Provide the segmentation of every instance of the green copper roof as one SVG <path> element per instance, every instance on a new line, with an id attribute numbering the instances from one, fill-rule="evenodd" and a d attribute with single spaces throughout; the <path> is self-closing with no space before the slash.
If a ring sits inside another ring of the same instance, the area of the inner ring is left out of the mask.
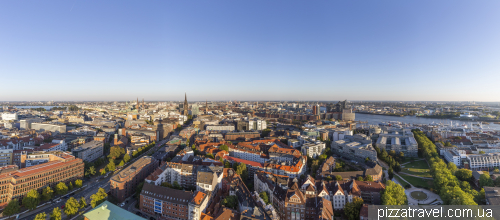
<path id="1" fill-rule="evenodd" d="M 127 211 L 127 210 L 121 208 L 107 201 L 104 201 L 104 202 L 95 208 L 88 212 L 83 215 L 90 220 L 147 220 L 145 219 Z"/>

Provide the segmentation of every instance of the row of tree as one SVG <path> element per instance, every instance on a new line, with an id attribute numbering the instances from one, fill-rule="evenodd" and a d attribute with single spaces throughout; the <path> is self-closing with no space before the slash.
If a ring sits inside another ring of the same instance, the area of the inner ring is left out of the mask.
<path id="1" fill-rule="evenodd" d="M 66 201 L 63 212 L 68 216 L 72 216 L 78 213 L 78 211 L 83 209 L 88 205 L 84 197 L 81 197 L 79 201 L 73 197 L 71 197 Z M 94 208 L 106 200 L 107 195 L 104 189 L 100 187 L 97 193 L 92 195 L 91 198 L 91 204 L 92 208 Z M 62 213 L 60 208 L 58 207 L 57 207 L 53 209 L 52 213 L 50 213 L 50 220 L 61 220 L 62 218 Z M 47 216 L 48 215 L 44 212 L 37 214 L 34 220 L 46 220 Z"/>
<path id="2" fill-rule="evenodd" d="M 22 200 L 22 205 L 26 208 L 30 210 L 34 209 L 38 206 L 40 202 L 44 202 L 52 199 L 54 194 L 54 190 L 48 186 L 42 189 L 42 193 L 41 194 L 35 189 L 30 190 Z M 55 193 L 58 195 L 63 195 L 70 191 L 74 188 L 78 188 L 82 187 L 83 180 L 78 179 L 73 182 L 70 182 L 68 186 L 63 182 L 59 182 L 55 187 Z M 3 215 L 6 216 L 12 215 L 18 213 L 20 210 L 20 205 L 18 199 L 12 199 L 7 205 L 3 211 Z"/>
<path id="3" fill-rule="evenodd" d="M 457 173 L 457 168 L 455 164 L 451 162 L 447 164 L 440 158 L 435 145 L 422 131 L 415 129 L 413 132 L 422 156 L 427 160 L 430 165 L 431 174 L 433 177 L 434 187 L 433 191 L 438 193 L 445 204 L 454 205 L 473 205 L 482 204 L 485 195 L 471 188 L 467 177 L 462 175 L 467 171 L 460 170 L 458 174 L 462 180 L 462 181 L 454 175 Z"/>

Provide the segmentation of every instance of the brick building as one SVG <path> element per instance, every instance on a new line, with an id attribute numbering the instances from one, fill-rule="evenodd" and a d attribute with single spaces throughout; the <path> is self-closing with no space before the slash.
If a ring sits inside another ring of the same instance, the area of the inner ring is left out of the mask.
<path id="1" fill-rule="evenodd" d="M 201 214 L 206 208 L 210 197 L 205 193 L 198 191 L 194 192 L 174 189 L 153 185 L 155 184 L 145 183 L 140 195 L 140 210 L 153 216 L 157 219 L 196 219 L 196 220 L 200 219 Z"/>
<path id="2" fill-rule="evenodd" d="M 159 162 L 153 158 L 148 156 L 144 156 L 137 160 L 133 164 L 122 170 L 117 174 L 112 177 L 110 181 L 111 189 L 111 194 L 120 202 L 121 202 L 128 197 L 134 193 L 138 184 L 145 179 L 150 174 L 159 166 Z"/>
<path id="3" fill-rule="evenodd" d="M 83 161 L 67 153 L 62 153 L 50 157 L 48 162 L 26 168 L 19 169 L 17 165 L 11 165 L 0 168 L 0 187 L 1 191 L 0 202 L 0 207 L 4 207 L 10 200 L 15 199 L 19 201 L 32 189 L 40 189 L 49 186 L 53 187 L 60 182 L 64 182 L 73 181 L 84 176 L 84 165 Z"/>

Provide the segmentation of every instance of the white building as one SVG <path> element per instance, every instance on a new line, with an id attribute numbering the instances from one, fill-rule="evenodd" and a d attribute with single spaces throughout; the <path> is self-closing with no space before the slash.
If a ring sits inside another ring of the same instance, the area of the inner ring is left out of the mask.
<path id="1" fill-rule="evenodd" d="M 466 158 L 466 153 L 464 150 L 460 150 L 455 149 L 451 150 L 448 150 L 444 152 L 444 156 L 447 162 L 453 162 L 457 167 L 461 167 L 461 162 L 463 158 Z"/>
<path id="2" fill-rule="evenodd" d="M 208 131 L 215 131 L 226 132 L 230 132 L 235 130 L 235 126 L 233 125 L 207 125 L 205 129 Z"/>
<path id="3" fill-rule="evenodd" d="M 324 150 L 326 146 L 326 144 L 320 141 L 316 141 L 315 143 L 306 143 L 303 145 L 302 146 L 302 153 L 312 158 L 316 158 L 323 153 Z"/>
<path id="4" fill-rule="evenodd" d="M 500 153 L 491 153 L 487 154 L 473 155 L 468 155 L 467 158 L 467 162 L 469 162 L 470 169 L 473 170 L 477 170 L 487 168 L 500 167 Z"/>
<path id="5" fill-rule="evenodd" d="M 18 120 L 18 116 L 17 113 L 2 113 L 2 120 L 7 120 L 5 121 L 14 120 L 14 121 Z"/>
<path id="6" fill-rule="evenodd" d="M 353 135 L 353 131 L 352 131 L 348 128 L 335 128 L 333 129 L 329 129 L 331 137 L 330 140 L 335 141 L 339 140 L 343 140 L 344 139 L 346 135 Z"/>

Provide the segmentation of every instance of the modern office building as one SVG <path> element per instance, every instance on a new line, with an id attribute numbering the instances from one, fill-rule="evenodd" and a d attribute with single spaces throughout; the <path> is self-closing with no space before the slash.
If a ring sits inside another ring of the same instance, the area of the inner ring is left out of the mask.
<path id="1" fill-rule="evenodd" d="M 83 160 L 87 162 L 91 162 L 100 157 L 103 156 L 104 143 L 101 141 L 94 141 L 96 140 L 89 142 L 77 147 L 72 150 L 72 152 L 74 156 Z"/>
<path id="2" fill-rule="evenodd" d="M 84 165 L 83 161 L 67 153 L 60 152 L 48 158 L 49 161 L 41 164 L 19 169 L 17 165 L 12 165 L 0 167 L 0 189 L 2 189 L 0 199 L 0 206 L 8 202 L 12 199 L 18 199 L 20 202 L 24 196 L 32 189 L 39 189 L 48 186 L 53 187 L 60 182 L 64 182 L 73 181 L 84 177 Z"/>
<path id="3" fill-rule="evenodd" d="M 302 145 L 301 149 L 303 154 L 312 158 L 316 158 L 323 153 L 323 152 L 325 148 L 326 144 L 320 141 L 317 141 L 313 143 L 306 143 Z"/>
<path id="4" fill-rule="evenodd" d="M 53 132 L 66 133 L 66 125 L 61 123 L 32 123 L 31 126 L 31 128 L 37 131 L 49 131 Z"/>
<path id="5" fill-rule="evenodd" d="M 335 141 L 331 143 L 331 147 L 332 151 L 337 153 L 345 157 L 353 159 L 364 160 L 366 157 L 373 161 L 377 161 L 377 154 L 374 147 L 373 149 L 371 138 L 363 134 L 357 134 L 355 135 L 348 135 L 342 140 Z"/>
<path id="6" fill-rule="evenodd" d="M 384 149 L 388 152 L 394 150 L 396 153 L 403 152 L 406 157 L 417 157 L 418 151 L 418 145 L 415 139 L 413 134 L 410 129 L 404 129 L 390 128 L 392 129 L 387 129 L 380 133 L 376 145 L 380 150 Z"/>
<path id="7" fill-rule="evenodd" d="M 5 112 L 7 113 L 2 113 L 1 116 L 2 116 L 2 120 L 8 121 L 12 120 L 14 121 L 18 120 L 18 116 L 17 113 L 13 113 Z"/>

